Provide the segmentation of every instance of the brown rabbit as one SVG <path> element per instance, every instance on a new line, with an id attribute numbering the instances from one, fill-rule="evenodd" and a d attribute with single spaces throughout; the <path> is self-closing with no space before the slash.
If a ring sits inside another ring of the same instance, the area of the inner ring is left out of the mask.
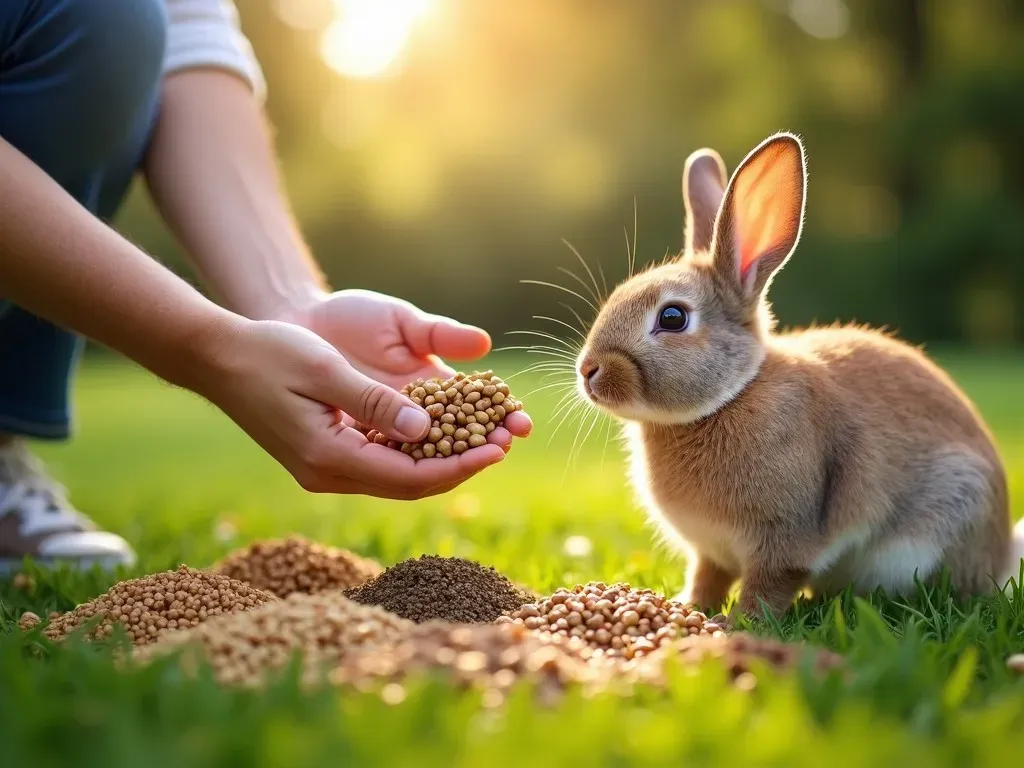
<path id="1" fill-rule="evenodd" d="M 635 275 L 616 288 L 594 322 L 578 361 L 580 388 L 593 404 L 626 422 L 634 484 L 653 519 L 687 552 L 689 567 L 682 599 L 715 611 L 724 603 L 735 580 L 741 580 L 739 611 L 759 615 L 761 600 L 776 614 L 784 611 L 803 587 L 827 592 L 853 585 L 858 592 L 881 586 L 894 593 L 914 586 L 915 575 L 926 583 L 947 565 L 955 589 L 977 594 L 1018 575 L 1023 536 L 1012 532 L 1004 470 L 989 433 L 973 406 L 947 375 L 916 349 L 877 331 L 856 327 L 820 328 L 777 334 L 765 290 L 799 243 L 805 203 L 806 173 L 803 147 L 798 137 L 782 132 L 765 140 L 744 159 L 727 184 L 724 163 L 713 150 L 696 151 L 686 162 L 683 185 L 687 220 L 685 249 L 677 259 Z"/>

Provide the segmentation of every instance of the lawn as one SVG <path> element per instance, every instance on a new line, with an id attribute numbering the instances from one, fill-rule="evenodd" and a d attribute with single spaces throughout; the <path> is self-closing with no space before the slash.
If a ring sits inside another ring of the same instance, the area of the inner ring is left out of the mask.
<path id="1" fill-rule="evenodd" d="M 415 681 L 402 703 L 388 706 L 376 696 L 328 689 L 302 694 L 289 676 L 259 695 L 217 688 L 207 677 L 185 678 L 170 664 L 116 672 L 109 648 L 76 646 L 40 654 L 21 639 L 13 624 L 22 611 L 64 610 L 106 589 L 109 577 L 60 573 L 40 577 L 31 594 L 0 580 L 0 763 L 6 766 L 95 765 L 109 766 L 496 765 L 681 765 L 692 759 L 704 765 L 1003 765 L 1024 750 L 1024 683 L 1005 668 L 1006 655 L 1024 649 L 1024 594 L 959 603 L 942 590 L 901 597 L 799 604 L 780 624 L 757 624 L 752 630 L 829 646 L 848 657 L 849 677 L 761 674 L 754 692 L 732 690 L 714 663 L 675 680 L 669 692 L 585 698 L 574 693 L 553 709 L 538 708 L 524 688 L 501 712 L 482 710 L 473 694 L 453 694 L 436 680 Z M 410 503 L 307 495 L 213 408 L 122 363 L 90 360 L 78 384 L 79 434 L 71 445 L 39 447 L 83 510 L 136 544 L 141 574 L 185 563 L 201 568 L 242 542 L 294 532 L 370 555 L 387 564 L 421 553 L 465 556 L 487 563 L 541 592 L 587 580 L 622 580 L 672 594 L 681 587 L 683 564 L 670 552 L 659 549 L 625 485 L 622 456 L 614 434 L 599 421 L 584 444 L 576 423 L 566 424 L 549 443 L 557 387 L 525 398 L 538 426 L 533 437 L 516 445 L 506 462 L 444 497 Z M 951 355 L 943 360 L 990 420 L 1009 470 L 1014 509 L 1024 510 L 1024 407 L 1014 393 L 1024 392 L 1024 358 Z M 489 362 L 504 376 L 525 366 L 524 360 L 500 356 Z M 570 536 L 584 536 L 593 544 L 588 554 L 565 547 Z M 512 381 L 523 396 L 543 384 L 524 375 Z"/>

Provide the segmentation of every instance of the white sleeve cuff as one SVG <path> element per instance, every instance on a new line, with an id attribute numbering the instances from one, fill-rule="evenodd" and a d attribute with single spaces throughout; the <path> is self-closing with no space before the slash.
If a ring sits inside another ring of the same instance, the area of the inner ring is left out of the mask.
<path id="1" fill-rule="evenodd" d="M 164 65 L 164 74 L 199 67 L 217 67 L 237 74 L 247 82 L 259 100 L 263 101 L 266 94 L 266 84 L 263 73 L 255 57 L 251 44 L 241 31 L 237 10 L 230 0 L 166 0 L 168 19 L 168 34 Z"/>

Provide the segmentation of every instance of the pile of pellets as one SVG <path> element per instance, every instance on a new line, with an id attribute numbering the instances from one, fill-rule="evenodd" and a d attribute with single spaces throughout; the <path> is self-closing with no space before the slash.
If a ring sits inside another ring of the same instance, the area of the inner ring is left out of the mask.
<path id="1" fill-rule="evenodd" d="M 669 641 L 684 636 L 716 636 L 724 632 L 724 624 L 709 619 L 701 612 L 666 598 L 649 589 L 633 589 L 625 582 L 608 585 L 602 582 L 593 582 L 571 588 L 561 588 L 545 599 L 520 606 L 499 618 L 498 622 L 522 625 L 529 630 L 579 639 L 594 648 L 596 654 L 629 659 L 651 653 Z"/>
<path id="2" fill-rule="evenodd" d="M 244 583 L 220 574 L 197 570 L 182 565 L 177 569 L 117 583 L 102 595 L 52 619 L 43 631 L 45 636 L 55 641 L 61 641 L 83 627 L 85 639 L 98 639 L 110 636 L 116 625 L 122 626 L 135 645 L 152 643 L 162 634 L 193 627 L 213 617 L 247 611 L 276 600 L 274 596 Z"/>
<path id="3" fill-rule="evenodd" d="M 531 596 L 519 589 L 494 568 L 461 558 L 424 555 L 397 563 L 367 583 L 345 592 L 346 596 L 359 603 L 378 606 L 397 615 L 418 623 L 434 620 L 441 620 L 453 623 L 489 623 L 530 600 Z"/>
<path id="4" fill-rule="evenodd" d="M 382 609 L 354 603 L 335 591 L 310 595 L 298 593 L 248 612 L 222 616 L 185 631 L 165 635 L 158 642 L 136 651 L 135 659 L 143 662 L 179 651 L 186 670 L 195 670 L 202 662 L 207 662 L 220 683 L 247 687 L 257 687 L 267 682 L 269 676 L 286 668 L 297 655 L 300 659 L 303 684 L 314 684 L 324 679 L 325 674 L 355 649 L 372 649 L 381 644 L 393 644 L 410 632 L 416 625 Z"/>
<path id="5" fill-rule="evenodd" d="M 319 544 L 298 536 L 292 536 L 284 539 L 255 542 L 248 547 L 231 553 L 215 566 L 215 571 L 280 597 L 286 597 L 294 593 L 313 594 L 330 590 L 343 590 L 355 587 L 380 574 L 383 569 L 377 562 L 359 556 L 349 551 Z"/>
<path id="6" fill-rule="evenodd" d="M 536 692 L 544 702 L 554 700 L 571 684 L 598 685 L 603 677 L 599 666 L 588 663 L 580 651 L 586 648 L 555 637 L 545 637 L 515 625 L 456 625 L 445 622 L 432 621 L 418 625 L 412 633 L 393 645 L 353 653 L 330 673 L 330 681 L 337 685 L 349 685 L 362 690 L 369 690 L 383 684 L 382 694 L 385 698 L 394 697 L 395 686 L 399 685 L 409 676 L 427 673 L 439 673 L 455 686 L 482 690 L 484 704 L 491 707 L 501 704 L 510 688 L 519 680 L 528 680 L 536 685 Z"/>
<path id="7" fill-rule="evenodd" d="M 554 703 L 570 684 L 581 686 L 585 692 L 615 690 L 628 693 L 637 684 L 660 687 L 668 685 L 672 666 L 691 667 L 711 658 L 720 662 L 736 688 L 748 690 L 756 686 L 755 672 L 761 665 L 785 672 L 810 656 L 817 670 L 837 669 L 842 658 L 832 653 L 743 634 L 685 635 L 664 643 L 652 653 L 628 658 L 603 654 L 580 639 L 556 633 L 539 632 L 514 623 L 456 626 L 439 622 L 427 622 L 396 644 L 351 653 L 330 675 L 331 682 L 367 691 L 381 686 L 381 696 L 398 700 L 402 695 L 398 688 L 408 676 L 426 672 L 439 673 L 457 686 L 482 690 L 484 705 L 500 705 L 515 682 L 523 680 L 533 683 L 542 703 Z"/>
<path id="8" fill-rule="evenodd" d="M 425 439 L 416 443 L 399 443 L 374 430 L 364 430 L 371 441 L 402 450 L 416 460 L 460 454 L 471 448 L 482 446 L 487 442 L 487 435 L 503 424 L 507 413 L 523 409 L 523 405 L 511 395 L 509 388 L 492 370 L 468 375 L 459 373 L 448 379 L 418 379 L 405 387 L 400 391 L 417 405 L 424 407 L 432 419 L 429 433 Z"/>

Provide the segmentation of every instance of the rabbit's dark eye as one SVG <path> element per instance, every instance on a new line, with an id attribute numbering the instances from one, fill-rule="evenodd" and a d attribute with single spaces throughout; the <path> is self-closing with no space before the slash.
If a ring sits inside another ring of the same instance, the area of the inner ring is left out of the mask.
<path id="1" fill-rule="evenodd" d="M 685 330 L 689 322 L 689 317 L 686 309 L 678 305 L 669 305 L 662 309 L 658 318 L 658 329 L 666 331 L 680 331 Z"/>

